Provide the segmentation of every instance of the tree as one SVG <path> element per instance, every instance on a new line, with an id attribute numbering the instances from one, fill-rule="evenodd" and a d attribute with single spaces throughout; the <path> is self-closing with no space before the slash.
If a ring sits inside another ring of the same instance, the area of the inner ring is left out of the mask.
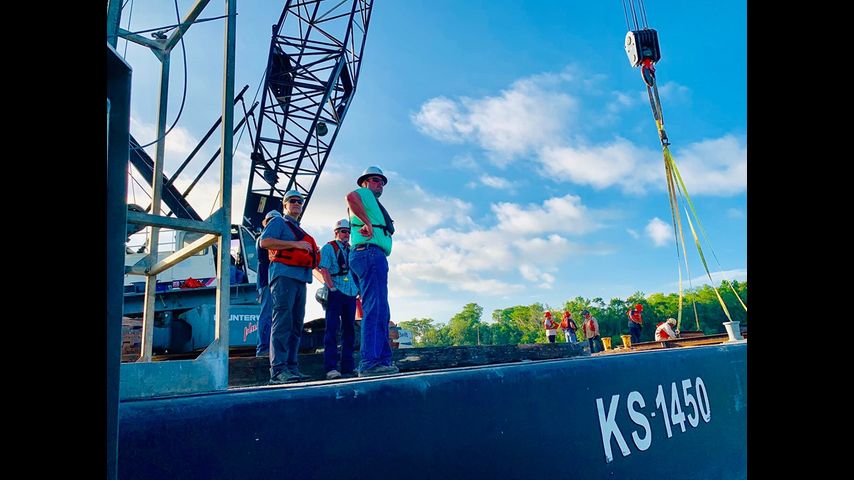
<path id="1" fill-rule="evenodd" d="M 598 320 L 602 337 L 614 337 L 628 333 L 627 311 L 639 303 L 644 306 L 643 318 L 642 341 L 652 341 L 657 324 L 671 317 L 677 318 L 679 309 L 678 294 L 653 293 L 647 297 L 641 292 L 636 292 L 626 299 L 613 298 L 606 304 L 600 296 L 590 300 L 579 296 L 563 302 L 563 309 L 553 310 L 542 304 L 520 305 L 494 310 L 491 316 L 494 323 L 488 324 L 481 321 L 483 310 L 477 303 L 469 303 L 446 324 L 437 324 L 432 318 L 416 318 L 400 323 L 401 327 L 413 332 L 413 345 L 418 346 L 432 346 L 542 343 L 547 341 L 543 327 L 543 313 L 548 309 L 559 322 L 564 310 L 572 312 L 573 321 L 580 327 L 583 321 L 579 312 L 586 309 Z M 713 288 L 707 284 L 684 292 L 681 329 L 686 331 L 696 329 L 695 309 L 700 328 L 705 334 L 723 333 L 724 329 L 722 323 L 727 320 Z M 723 281 L 718 289 L 733 320 L 746 322 L 746 313 L 727 282 Z M 733 282 L 732 286 L 743 301 L 747 303 L 747 282 Z"/>
<path id="2" fill-rule="evenodd" d="M 478 344 L 478 330 L 481 323 L 482 307 L 475 303 L 470 303 L 465 305 L 462 311 L 451 318 L 448 324 L 449 334 L 453 345 L 474 345 Z"/>
<path id="3" fill-rule="evenodd" d="M 413 333 L 413 346 L 425 346 L 424 343 L 426 339 L 430 336 L 430 332 L 434 332 L 437 327 L 433 324 L 434 320 L 431 318 L 414 318 L 409 321 L 400 322 L 399 326 Z"/>

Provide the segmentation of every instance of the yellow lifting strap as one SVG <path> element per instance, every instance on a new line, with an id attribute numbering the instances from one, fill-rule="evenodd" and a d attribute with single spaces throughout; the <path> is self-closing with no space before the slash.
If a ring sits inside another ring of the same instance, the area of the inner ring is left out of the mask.
<path id="1" fill-rule="evenodd" d="M 684 236 L 676 191 L 678 187 L 690 208 L 685 208 L 686 219 L 703 266 L 718 300 L 728 320 L 732 322 L 732 318 L 714 282 L 703 251 L 699 237 L 691 219 L 692 213 L 698 225 L 702 230 L 702 227 L 692 202 L 668 146 L 664 144 L 663 151 L 671 210 L 674 220 L 674 227 L 678 242 L 677 249 L 681 246 L 686 265 L 686 272 L 690 276 L 687 261 L 687 252 L 684 241 Z M 677 321 L 677 329 L 681 326 L 682 295 L 681 272 L 680 267 L 679 286 L 680 297 L 679 302 L 679 317 Z M 730 282 L 727 282 L 744 309 L 748 310 Z M 699 322 L 695 306 L 695 319 L 699 329 Z"/>
<path id="2" fill-rule="evenodd" d="M 702 235 L 718 265 L 720 268 L 720 264 L 713 249 L 706 233 L 700 221 L 684 183 L 671 155 L 670 160 L 673 164 L 673 171 L 680 186 L 685 195 L 686 201 L 696 221 Z M 746 305 L 740 297 L 738 293 L 733 287 L 732 282 L 727 282 L 730 288 L 745 311 L 747 311 Z M 702 259 L 703 255 L 698 242 L 698 249 Z M 669 156 L 669 152 L 665 155 Z M 705 264 L 705 260 L 703 260 L 704 266 Z"/>
<path id="3" fill-rule="evenodd" d="M 720 264 L 703 228 L 669 148 L 670 143 L 664 129 L 664 120 L 653 69 L 652 73 L 651 82 L 647 82 L 647 90 L 656 126 L 662 146 L 669 199 L 674 233 L 677 238 L 677 266 L 679 278 L 679 294 L 677 320 L 677 329 L 682 326 L 683 293 L 681 268 L 679 264 L 679 253 L 681 249 L 687 275 L 690 283 L 690 273 L 686 247 L 677 195 L 677 190 L 683 195 L 691 211 L 685 210 L 686 218 L 702 263 L 719 302 L 728 320 L 732 322 L 732 318 L 713 280 L 704 255 L 699 238 L 690 217 L 693 215 L 702 235 L 720 268 Z M 727 283 L 746 312 L 747 306 L 740 297 L 731 282 Z M 697 329 L 700 330 L 696 302 L 693 307 Z"/>

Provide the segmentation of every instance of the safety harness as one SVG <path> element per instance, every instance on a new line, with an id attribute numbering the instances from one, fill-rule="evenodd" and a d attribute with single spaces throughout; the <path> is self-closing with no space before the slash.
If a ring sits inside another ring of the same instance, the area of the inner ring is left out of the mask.
<path id="1" fill-rule="evenodd" d="M 337 276 L 346 276 L 349 272 L 349 268 L 348 259 L 345 258 L 345 252 L 349 252 L 348 248 L 341 249 L 338 244 L 339 243 L 335 240 L 328 242 L 332 247 L 335 253 L 339 269 L 337 274 L 329 274 L 334 277 Z"/>

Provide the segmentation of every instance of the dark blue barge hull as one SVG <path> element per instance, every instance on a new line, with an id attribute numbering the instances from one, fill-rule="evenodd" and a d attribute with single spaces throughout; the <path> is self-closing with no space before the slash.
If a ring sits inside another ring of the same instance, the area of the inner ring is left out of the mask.
<path id="1" fill-rule="evenodd" d="M 446 478 L 733 479 L 746 478 L 747 344 L 743 343 L 416 373 L 390 377 L 284 387 L 262 387 L 212 394 L 121 402 L 119 409 L 119 479 L 245 479 Z"/>

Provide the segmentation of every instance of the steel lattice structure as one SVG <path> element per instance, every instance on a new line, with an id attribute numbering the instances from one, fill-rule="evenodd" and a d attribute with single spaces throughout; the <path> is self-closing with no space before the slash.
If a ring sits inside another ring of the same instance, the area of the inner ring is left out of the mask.
<path id="1" fill-rule="evenodd" d="M 252 163 L 243 220 L 244 225 L 253 230 L 260 230 L 262 217 L 268 210 L 281 209 L 283 192 L 293 189 L 305 195 L 305 211 L 355 92 L 372 9 L 373 0 L 288 0 L 273 31 L 263 94 L 251 159 Z"/>

